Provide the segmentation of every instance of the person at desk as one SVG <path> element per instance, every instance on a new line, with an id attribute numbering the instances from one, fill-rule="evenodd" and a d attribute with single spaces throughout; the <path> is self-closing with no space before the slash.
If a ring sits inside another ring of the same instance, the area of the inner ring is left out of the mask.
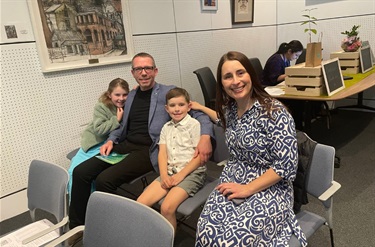
<path id="1" fill-rule="evenodd" d="M 282 43 L 279 47 L 278 51 L 271 56 L 267 61 L 264 68 L 263 73 L 263 77 L 262 84 L 265 86 L 274 86 L 285 80 L 286 76 L 285 72 L 285 68 L 290 66 L 290 62 L 298 58 L 302 54 L 303 50 L 303 46 L 299 40 L 293 40 L 288 43 Z M 284 100 L 279 100 L 290 109 L 292 115 L 296 125 L 296 129 L 303 130 L 303 117 L 304 105 L 299 101 L 282 99 Z"/>
<path id="2" fill-rule="evenodd" d="M 263 73 L 263 78 L 262 82 L 264 86 L 274 86 L 281 82 L 285 80 L 286 75 L 285 74 L 285 68 L 290 66 L 290 62 L 298 58 L 302 54 L 303 50 L 303 46 L 299 40 L 293 40 L 288 43 L 282 43 L 279 47 L 278 51 L 271 56 L 267 61 L 264 68 Z"/>

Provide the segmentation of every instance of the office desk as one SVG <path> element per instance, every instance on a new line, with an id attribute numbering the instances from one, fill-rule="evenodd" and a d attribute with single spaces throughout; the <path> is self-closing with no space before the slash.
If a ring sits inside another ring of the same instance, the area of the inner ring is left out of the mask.
<path id="1" fill-rule="evenodd" d="M 375 68 L 374 68 L 365 74 L 369 73 L 369 75 L 356 83 L 352 83 L 353 79 L 351 80 L 344 80 L 345 88 L 338 92 L 330 96 L 308 96 L 286 95 L 275 95 L 274 98 L 280 98 L 300 100 L 317 101 L 334 101 L 346 98 L 356 94 L 358 94 L 357 99 L 357 105 L 343 106 L 337 108 L 355 108 L 364 109 L 372 111 L 375 111 L 375 108 L 369 106 L 363 105 L 363 91 L 372 87 L 375 86 Z M 351 75 L 354 77 L 357 75 Z"/>
<path id="2" fill-rule="evenodd" d="M 302 100 L 307 102 L 316 101 L 335 101 L 343 99 L 349 97 L 353 95 L 358 94 L 357 103 L 356 105 L 344 106 L 338 108 L 359 108 L 374 111 L 375 113 L 375 108 L 368 106 L 363 105 L 363 91 L 372 87 L 375 86 L 375 66 L 371 70 L 364 74 L 350 75 L 354 78 L 351 80 L 344 80 L 345 88 L 338 92 L 330 96 L 326 95 L 318 96 L 305 96 L 282 94 L 284 95 L 271 95 L 274 97 L 280 99 L 285 99 Z M 307 114 L 305 114 L 304 122 L 305 124 L 305 131 L 309 131 L 312 117 L 310 111 L 311 104 L 307 104 Z M 357 78 L 359 77 L 367 76 L 357 82 L 354 82 L 359 79 Z"/>
<path id="3" fill-rule="evenodd" d="M 352 83 L 353 79 L 351 80 L 345 80 L 344 82 L 345 84 L 345 88 L 338 92 L 330 96 L 308 96 L 288 95 L 287 94 L 281 95 L 272 95 L 273 97 L 283 99 L 281 98 L 290 99 L 300 100 L 319 101 L 334 101 L 346 98 L 356 94 L 363 93 L 363 91 L 372 87 L 375 86 L 375 68 L 373 68 L 373 69 L 365 74 L 369 73 L 369 75 L 363 79 L 354 84 Z M 350 75 L 354 77 L 357 75 Z M 372 110 L 375 110 L 373 107 Z"/>

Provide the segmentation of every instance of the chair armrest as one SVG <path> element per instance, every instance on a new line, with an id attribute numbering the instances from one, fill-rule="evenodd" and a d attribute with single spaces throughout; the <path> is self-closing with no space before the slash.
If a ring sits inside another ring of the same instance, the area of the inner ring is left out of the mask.
<path id="1" fill-rule="evenodd" d="M 79 226 L 78 226 L 69 231 L 52 241 L 46 245 L 44 246 L 47 247 L 52 247 L 56 246 L 69 238 L 75 234 L 83 231 L 85 226 L 83 225 Z"/>
<path id="2" fill-rule="evenodd" d="M 227 159 L 222 161 L 218 163 L 217 162 L 217 166 L 225 166 L 227 164 L 228 160 Z"/>
<path id="3" fill-rule="evenodd" d="M 332 180 L 332 185 L 323 193 L 318 197 L 319 200 L 324 201 L 328 200 L 329 198 L 341 188 L 341 184 L 337 183 L 339 182 L 333 181 Z"/>
<path id="4" fill-rule="evenodd" d="M 58 223 L 48 228 L 33 235 L 27 238 L 22 241 L 22 244 L 25 245 L 47 234 L 65 225 L 68 221 L 68 217 L 69 216 L 65 217 Z"/>

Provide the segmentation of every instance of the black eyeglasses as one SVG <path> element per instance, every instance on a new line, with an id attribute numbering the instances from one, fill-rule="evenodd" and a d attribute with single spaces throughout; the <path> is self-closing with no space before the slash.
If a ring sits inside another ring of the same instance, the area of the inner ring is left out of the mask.
<path id="1" fill-rule="evenodd" d="M 142 73 L 143 69 L 146 73 L 148 73 L 154 70 L 154 66 L 147 66 L 143 67 L 133 67 L 132 70 L 137 73 Z"/>

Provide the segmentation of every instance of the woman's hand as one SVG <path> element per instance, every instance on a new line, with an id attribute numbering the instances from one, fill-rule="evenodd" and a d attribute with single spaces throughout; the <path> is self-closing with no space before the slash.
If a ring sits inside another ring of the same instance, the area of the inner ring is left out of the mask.
<path id="1" fill-rule="evenodd" d="M 219 192 L 228 197 L 228 200 L 230 200 L 234 198 L 246 198 L 252 195 L 253 194 L 249 189 L 248 185 L 244 185 L 235 183 L 223 183 L 219 185 L 216 188 Z"/>
<path id="2" fill-rule="evenodd" d="M 117 108 L 117 118 L 118 122 L 122 122 L 121 121 L 123 117 L 123 112 L 124 114 L 123 109 L 124 108 Z"/>

